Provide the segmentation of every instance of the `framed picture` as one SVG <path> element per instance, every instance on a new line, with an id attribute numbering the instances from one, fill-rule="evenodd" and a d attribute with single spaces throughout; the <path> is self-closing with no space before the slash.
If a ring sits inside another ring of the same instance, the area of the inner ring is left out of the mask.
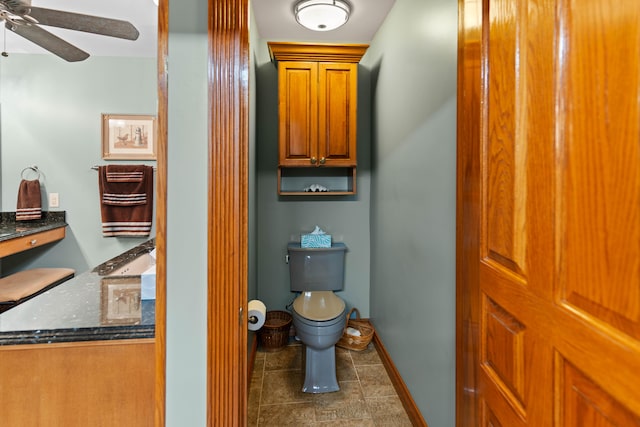
<path id="1" fill-rule="evenodd" d="M 126 115 L 102 114 L 102 159 L 125 160 L 156 160 L 156 152 L 157 148 L 156 137 L 156 120 L 155 116 L 149 115 Z"/>
<path id="2" fill-rule="evenodd" d="M 141 289 L 141 280 L 140 276 L 122 276 L 118 277 L 109 277 L 101 279 L 101 325 L 130 325 L 139 324 L 142 318 Z"/>

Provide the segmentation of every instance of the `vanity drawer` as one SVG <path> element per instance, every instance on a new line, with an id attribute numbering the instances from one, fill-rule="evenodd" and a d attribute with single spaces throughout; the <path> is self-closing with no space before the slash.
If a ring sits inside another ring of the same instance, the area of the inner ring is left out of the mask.
<path id="1" fill-rule="evenodd" d="M 0 258 L 27 250 L 65 238 L 65 227 L 64 227 L 54 229 L 0 242 Z"/>

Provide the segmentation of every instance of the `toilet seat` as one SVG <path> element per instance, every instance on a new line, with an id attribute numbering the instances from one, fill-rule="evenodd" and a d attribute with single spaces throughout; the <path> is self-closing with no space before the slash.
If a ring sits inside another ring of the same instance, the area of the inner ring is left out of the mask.
<path id="1" fill-rule="evenodd" d="M 313 321 L 327 321 L 335 318 L 343 314 L 345 307 L 345 302 L 331 291 L 315 291 L 311 292 L 304 292 L 293 301 L 293 308 L 300 316 Z"/>

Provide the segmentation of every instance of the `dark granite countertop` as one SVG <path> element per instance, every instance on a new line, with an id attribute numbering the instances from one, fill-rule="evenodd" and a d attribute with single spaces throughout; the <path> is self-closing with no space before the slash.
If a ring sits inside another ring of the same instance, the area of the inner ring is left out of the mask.
<path id="1" fill-rule="evenodd" d="M 0 242 L 37 233 L 67 226 L 66 219 L 66 212 L 62 211 L 57 212 L 47 211 L 43 211 L 41 219 L 37 220 L 21 221 L 16 221 L 16 212 L 0 212 Z"/>
<path id="2" fill-rule="evenodd" d="M 81 274 L 23 303 L 0 314 L 0 345 L 33 344 L 102 340 L 115 340 L 141 338 L 153 338 L 155 334 L 155 300 L 144 300 L 140 302 L 140 276 L 104 276 L 109 272 L 154 249 L 156 239 L 151 239 L 87 272 Z"/>

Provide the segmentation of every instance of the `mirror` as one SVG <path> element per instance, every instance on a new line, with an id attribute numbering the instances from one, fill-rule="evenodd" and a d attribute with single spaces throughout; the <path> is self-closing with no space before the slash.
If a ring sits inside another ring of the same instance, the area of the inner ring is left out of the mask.
<path id="1" fill-rule="evenodd" d="M 84 0 L 42 0 L 48 6 L 131 20 L 144 36 L 145 24 L 132 16 L 139 6 L 152 8 L 143 21 L 149 23 L 153 47 L 143 55 L 132 53 L 133 43 L 127 50 L 121 47 L 104 57 L 87 48 L 94 55 L 86 61 L 70 64 L 43 51 L 35 53 L 22 52 L 0 27 L 0 48 L 9 54 L 0 58 L 0 207 L 6 210 L 15 210 L 17 186 L 24 166 L 37 165 L 43 174 L 43 208 L 48 209 L 47 193 L 59 193 L 60 209 L 67 212 L 68 234 L 64 241 L 57 243 L 53 251 L 39 253 L 40 258 L 49 257 L 51 263 L 73 263 L 76 270 L 83 271 L 145 239 L 105 239 L 101 236 L 96 172 L 92 166 L 103 163 L 100 148 L 101 113 L 159 114 L 158 162 L 148 162 L 157 166 L 156 184 L 159 189 L 166 189 L 166 61 L 168 22 L 168 0 L 161 0 L 161 66 L 157 65 L 157 11 L 152 0 L 141 0 L 132 4 L 127 0 L 113 0 L 109 2 L 90 0 L 93 5 Z M 131 361 L 139 360 L 144 367 L 153 366 L 154 352 L 157 360 L 164 359 L 164 322 L 165 296 L 164 287 L 166 212 L 165 194 L 158 194 L 156 202 L 158 208 L 157 221 L 160 282 L 157 298 L 158 319 L 156 333 L 158 345 L 152 346 L 134 343 Z M 156 362 L 156 391 L 158 396 L 155 400 L 156 425 L 163 425 L 164 401 L 164 363 Z M 105 378 L 117 377 L 109 391 L 117 390 L 120 405 L 123 372 L 120 365 L 117 370 L 104 368 Z M 46 372 L 66 373 L 65 369 L 54 369 L 46 359 Z M 66 377 L 52 384 L 63 384 L 66 392 L 69 382 Z M 87 10 L 90 6 L 102 7 L 106 12 Z M 63 364 L 79 366 L 65 358 Z M 97 388 L 101 381 L 95 380 L 91 389 Z M 51 405 L 56 406 L 58 401 L 49 398 Z M 2 259 L 2 267 L 7 266 L 7 260 Z M 51 259 L 57 256 L 65 257 L 60 260 Z M 17 353 L 7 350 L 3 355 Z M 86 361 L 83 353 L 79 362 Z M 101 402 L 99 406 L 103 412 L 105 407 Z M 137 404 L 136 413 L 142 412 Z M 136 420 L 126 420 L 137 425 Z"/>
<path id="2" fill-rule="evenodd" d="M 70 267 L 83 272 L 155 236 L 155 224 L 148 238 L 104 238 L 101 233 L 101 222 L 98 191 L 98 177 L 94 165 L 120 163 L 157 165 L 155 161 L 135 161 L 103 160 L 101 142 L 101 114 L 157 114 L 157 7 L 152 0 L 141 0 L 133 3 L 127 0 L 102 1 L 98 0 L 33 0 L 31 5 L 41 7 L 129 21 L 137 28 L 141 35 L 134 41 L 50 27 L 44 28 L 89 53 L 90 58 L 79 62 L 68 62 L 4 28 L 0 27 L 0 39 L 4 53 L 0 59 L 0 208 L 5 212 L 15 211 L 17 194 L 22 169 L 35 164 L 41 172 L 42 210 L 66 211 L 67 235 L 52 252 L 46 250 L 4 261 L 3 268 L 27 268 L 35 256 L 42 262 Z M 59 194 L 59 208 L 49 207 L 49 193 Z"/>

